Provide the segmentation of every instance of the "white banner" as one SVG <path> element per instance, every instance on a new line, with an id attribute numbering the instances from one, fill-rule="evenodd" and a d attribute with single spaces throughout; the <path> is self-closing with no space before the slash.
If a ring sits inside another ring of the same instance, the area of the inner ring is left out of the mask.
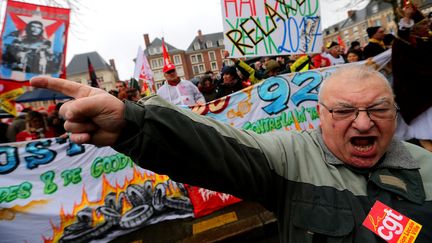
<path id="1" fill-rule="evenodd" d="M 320 53 L 322 46 L 322 39 L 320 5 L 320 0 L 305 0 L 301 1 L 293 0 L 221 0 L 223 25 L 224 29 L 224 39 L 225 49 L 229 51 L 231 57 L 256 56 L 287 55 L 305 53 Z"/>
<path id="2" fill-rule="evenodd" d="M 141 47 L 141 45 L 138 49 L 136 60 L 135 59 L 134 79 L 138 81 L 142 81 L 142 88 L 141 93 L 146 93 L 144 94 L 148 95 L 156 93 L 156 89 L 154 81 L 154 76 L 147 59 Z"/>
<path id="3" fill-rule="evenodd" d="M 183 185 L 172 181 L 166 176 L 158 175 L 146 170 L 136 167 L 130 158 L 107 147 L 98 148 L 90 145 L 78 145 L 61 138 L 53 138 L 28 142 L 4 144 L 0 144 L 0 176 L 1 180 L 0 193 L 0 242 L 87 242 L 93 239 L 100 239 L 103 243 L 112 240 L 116 235 L 124 234 L 143 226 L 169 219 L 189 217 L 193 216 L 191 204 Z"/>

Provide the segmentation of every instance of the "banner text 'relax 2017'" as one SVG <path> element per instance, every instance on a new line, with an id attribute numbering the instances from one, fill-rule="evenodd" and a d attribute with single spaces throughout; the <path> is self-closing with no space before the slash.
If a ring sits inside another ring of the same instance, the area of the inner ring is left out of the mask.
<path id="1" fill-rule="evenodd" d="M 322 40 L 320 8 L 318 0 L 251 0 L 247 1 L 241 0 L 221 0 L 223 24 L 224 28 L 225 48 L 230 52 L 230 56 L 234 57 L 247 56 L 260 56 L 283 55 L 307 53 L 321 53 Z"/>

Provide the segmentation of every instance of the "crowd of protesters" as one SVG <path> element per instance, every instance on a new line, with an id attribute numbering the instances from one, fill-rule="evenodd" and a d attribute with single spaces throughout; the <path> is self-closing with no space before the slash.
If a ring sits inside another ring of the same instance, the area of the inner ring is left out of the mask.
<path id="1" fill-rule="evenodd" d="M 228 51 L 224 51 L 222 67 L 218 75 L 208 70 L 204 75 L 194 78 L 199 80 L 196 84 L 180 78 L 177 74 L 175 65 L 171 64 L 164 65 L 163 72 L 166 80 L 163 86 L 156 93 L 173 104 L 180 105 L 189 105 L 203 104 L 231 94 L 262 81 L 270 77 L 287 73 L 299 72 L 336 65 L 356 62 L 369 59 L 389 49 L 393 49 L 392 60 L 394 79 L 394 89 L 404 122 L 408 125 L 418 116 L 432 106 L 431 100 L 427 94 L 416 96 L 419 92 L 428 92 L 432 89 L 430 82 L 424 82 L 419 90 L 417 85 L 408 85 L 408 79 L 428 80 L 432 75 L 429 67 L 432 65 L 428 53 L 431 53 L 431 13 L 427 19 L 413 4 L 407 4 L 402 11 L 398 34 L 387 33 L 384 26 L 372 26 L 365 30 L 369 38 L 368 43 L 362 47 L 359 41 L 353 41 L 348 48 L 335 41 L 330 42 L 325 44 L 321 53 L 256 58 L 251 62 L 241 58 L 230 57 Z M 7 142 L 20 141 L 45 137 L 59 136 L 64 132 L 62 120 L 58 115 L 59 104 L 55 111 L 48 115 L 35 111 L 24 111 L 23 115 L 17 116 L 10 125 L 1 123 L 0 129 L 1 135 L 0 142 Z M 139 87 L 135 87 L 126 81 L 117 81 L 115 88 L 108 92 L 121 100 L 137 101 L 142 98 Z M 412 78 L 414 74 L 418 78 Z"/>
<path id="2" fill-rule="evenodd" d="M 51 106 L 54 108 L 47 111 L 43 110 L 32 110 L 32 108 L 26 108 L 19 112 L 18 116 L 8 123 L 4 122 L 0 122 L 0 143 L 27 141 L 44 138 L 49 138 L 61 136 L 65 134 L 64 123 L 64 119 L 59 116 L 59 109 L 63 103 L 58 103 Z"/>
<path id="3" fill-rule="evenodd" d="M 402 11 L 403 18 L 399 24 L 399 29 L 397 33 L 387 33 L 384 26 L 372 26 L 365 30 L 369 39 L 368 43 L 362 47 L 359 41 L 353 41 L 347 49 L 335 40 L 325 44 L 321 53 L 266 57 L 248 63 L 245 59 L 230 57 L 228 51 L 223 52 L 224 61 L 219 76 L 208 70 L 196 85 L 206 102 L 228 95 L 260 82 L 270 77 L 286 73 L 297 72 L 366 60 L 367 61 L 389 49 L 393 50 L 391 65 L 385 66 L 382 72 L 393 75 L 387 76 L 391 83 L 394 77 L 394 88 L 401 111 L 401 122 L 409 126 L 412 121 L 421 114 L 431 108 L 432 102 L 429 95 L 421 92 L 431 92 L 430 82 L 414 85 L 408 80 L 430 80 L 432 74 L 429 68 L 432 64 L 428 54 L 432 51 L 431 34 L 431 13 L 427 19 L 413 4 L 407 4 Z M 432 152 L 432 143 L 429 137 L 419 140 L 415 139 L 415 143 L 421 143 L 425 147 L 430 146 Z M 421 127 L 413 129 L 425 135 L 424 130 L 432 130 L 423 123 Z M 417 97 L 419 85 L 425 88 L 420 91 L 422 98 Z M 405 136 L 406 138 L 415 137 L 425 137 L 411 134 Z M 192 104 L 201 104 L 202 100 L 194 102 L 192 99 Z M 407 70 L 416 70 L 414 74 Z M 178 85 L 172 83 L 170 87 Z"/>
<path id="4" fill-rule="evenodd" d="M 26 141 L 34 140 L 44 138 L 52 138 L 66 135 L 64 127 L 64 119 L 59 114 L 60 107 L 63 103 L 61 102 L 56 104 L 51 105 L 47 110 L 42 107 L 39 109 L 34 109 L 30 106 L 19 112 L 15 118 L 5 118 L 0 121 L 0 143 L 4 143 Z M 129 87 L 128 82 L 122 81 L 116 81 L 116 88 L 109 91 L 109 93 L 115 96 L 121 100 L 137 101 L 142 98 L 142 96 L 139 89 L 135 87 Z"/>

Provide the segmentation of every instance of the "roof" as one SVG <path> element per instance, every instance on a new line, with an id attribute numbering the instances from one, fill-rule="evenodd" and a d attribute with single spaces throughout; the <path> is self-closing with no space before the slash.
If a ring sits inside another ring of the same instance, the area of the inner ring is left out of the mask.
<path id="1" fill-rule="evenodd" d="M 334 30 L 336 27 L 339 30 L 359 23 L 365 21 L 371 16 L 382 11 L 387 9 L 392 8 L 392 5 L 389 3 L 381 1 L 370 1 L 365 8 L 358 10 L 354 11 L 354 14 L 349 18 L 347 18 L 325 29 L 325 31 L 328 30 Z M 373 7 L 377 6 L 377 10 L 373 11 Z"/>
<path id="2" fill-rule="evenodd" d="M 162 46 L 162 41 L 160 38 L 156 38 L 149 44 L 144 51 L 144 54 L 147 56 L 149 56 L 149 49 L 153 48 L 157 48 Z M 171 54 L 180 52 L 183 51 L 171 45 L 165 41 L 165 45 L 168 52 L 170 54 Z M 154 54 L 152 55 L 158 55 L 162 53 L 161 51 L 160 53 Z"/>
<path id="3" fill-rule="evenodd" d="M 71 75 L 88 72 L 88 68 L 87 57 L 89 58 L 92 65 L 95 71 L 102 70 L 108 70 L 106 69 L 112 70 L 112 67 L 96 52 L 89 52 L 87 53 L 77 54 L 73 56 L 73 57 L 67 66 L 67 75 Z"/>
<path id="4" fill-rule="evenodd" d="M 193 51 L 195 51 L 194 46 L 195 43 L 199 43 L 200 45 L 200 50 L 213 48 L 219 46 L 218 40 L 220 40 L 224 38 L 223 32 L 216 32 L 218 33 L 207 34 L 199 36 L 196 36 L 187 49 L 188 52 Z M 208 48 L 206 44 L 208 40 L 212 42 L 212 47 Z"/>
<path id="5" fill-rule="evenodd" d="M 419 8 L 424 8 L 430 6 L 428 5 L 432 5 L 432 0 L 424 0 L 424 1 L 421 7 Z"/>

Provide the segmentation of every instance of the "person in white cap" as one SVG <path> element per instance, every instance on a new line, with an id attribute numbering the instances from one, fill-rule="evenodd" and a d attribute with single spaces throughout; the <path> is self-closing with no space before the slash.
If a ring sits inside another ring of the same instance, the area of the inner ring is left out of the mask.
<path id="1" fill-rule="evenodd" d="M 183 80 L 179 78 L 176 72 L 176 68 L 174 64 L 169 63 L 163 67 L 163 71 L 166 81 L 163 86 L 158 89 L 157 94 L 166 100 L 173 104 L 178 105 L 186 105 L 190 106 L 198 104 L 205 104 L 205 98 L 198 89 L 193 83 L 187 80 Z"/>

